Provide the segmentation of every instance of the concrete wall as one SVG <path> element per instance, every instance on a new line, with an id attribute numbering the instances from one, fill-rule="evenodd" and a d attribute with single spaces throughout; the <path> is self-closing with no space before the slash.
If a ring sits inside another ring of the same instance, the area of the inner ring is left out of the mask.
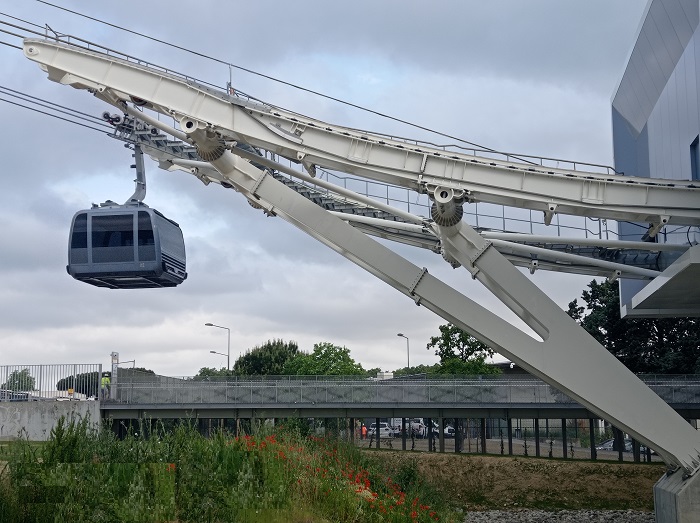
<path id="1" fill-rule="evenodd" d="M 0 440 L 7 440 L 22 437 L 34 441 L 44 441 L 48 439 L 52 428 L 61 416 L 80 418 L 88 416 L 98 428 L 101 418 L 100 416 L 99 401 L 33 401 L 29 402 L 0 402 Z"/>

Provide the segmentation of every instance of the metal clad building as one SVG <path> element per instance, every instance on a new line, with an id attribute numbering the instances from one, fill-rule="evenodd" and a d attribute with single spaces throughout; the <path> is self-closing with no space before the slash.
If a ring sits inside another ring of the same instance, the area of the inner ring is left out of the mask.
<path id="1" fill-rule="evenodd" d="M 675 180 L 700 180 L 700 115 L 699 111 L 700 59 L 700 5 L 698 0 L 649 0 L 637 37 L 621 80 L 612 100 L 613 145 L 616 170 L 629 175 Z M 700 240 L 697 227 L 666 227 L 658 236 L 660 242 L 684 243 Z M 621 302 L 624 314 L 635 315 L 633 311 L 625 307 L 636 293 L 645 286 L 645 281 L 621 281 Z M 627 240 L 640 240 L 649 225 L 620 222 L 619 227 L 620 238 Z"/>

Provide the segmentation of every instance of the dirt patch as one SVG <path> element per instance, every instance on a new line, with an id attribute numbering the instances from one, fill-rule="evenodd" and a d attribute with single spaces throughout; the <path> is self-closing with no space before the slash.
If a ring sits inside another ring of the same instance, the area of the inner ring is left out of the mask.
<path id="1" fill-rule="evenodd" d="M 402 467 L 417 467 L 419 476 L 466 509 L 511 508 L 523 507 L 532 508 L 653 510 L 653 484 L 665 473 L 665 465 L 656 463 L 611 463 L 525 457 L 469 455 L 417 452 L 387 451 L 373 452 L 384 464 L 388 473 L 398 470 Z"/>

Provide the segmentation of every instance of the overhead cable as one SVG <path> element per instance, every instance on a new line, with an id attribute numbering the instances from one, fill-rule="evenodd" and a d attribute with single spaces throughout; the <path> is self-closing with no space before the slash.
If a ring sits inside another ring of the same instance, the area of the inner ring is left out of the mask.
<path id="1" fill-rule="evenodd" d="M 93 130 L 98 131 L 105 134 L 111 134 L 111 132 L 105 129 L 102 129 L 95 127 L 73 120 L 45 111 L 32 107 L 10 100 L 0 97 L 0 101 L 4 101 L 4 102 L 30 110 L 65 121 L 71 123 Z M 109 126 L 105 124 L 105 128 L 109 129 Z"/>
<path id="2" fill-rule="evenodd" d="M 35 0 L 38 2 L 67 12 L 114 28 L 194 55 L 203 58 L 285 85 L 345 105 L 385 118 L 422 130 L 441 136 L 452 139 L 489 152 L 506 154 L 501 152 L 452 135 L 448 134 L 405 120 L 350 102 L 289 82 L 280 79 L 266 74 L 213 57 L 197 51 L 150 36 L 79 12 L 52 3 L 45 0 Z M 513 157 L 526 163 L 534 163 L 530 160 Z"/>

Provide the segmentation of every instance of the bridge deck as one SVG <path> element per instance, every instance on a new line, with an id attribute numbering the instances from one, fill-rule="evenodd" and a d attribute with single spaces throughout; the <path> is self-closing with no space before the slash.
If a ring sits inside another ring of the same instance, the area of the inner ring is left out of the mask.
<path id="1" fill-rule="evenodd" d="M 453 417 L 589 418 L 595 416 L 555 388 L 536 378 L 501 376 L 473 378 L 368 380 L 355 378 L 313 377 L 280 377 L 276 379 L 231 378 L 227 380 L 200 380 L 147 375 L 132 375 L 128 373 L 115 380 L 110 400 L 101 402 L 106 415 L 117 418 L 132 417 L 145 410 L 150 417 L 180 417 L 186 413 L 200 417 L 224 418 L 239 417 L 410 417 L 416 416 Z M 642 380 L 658 395 L 687 418 L 700 418 L 700 376 L 643 376 Z"/>

